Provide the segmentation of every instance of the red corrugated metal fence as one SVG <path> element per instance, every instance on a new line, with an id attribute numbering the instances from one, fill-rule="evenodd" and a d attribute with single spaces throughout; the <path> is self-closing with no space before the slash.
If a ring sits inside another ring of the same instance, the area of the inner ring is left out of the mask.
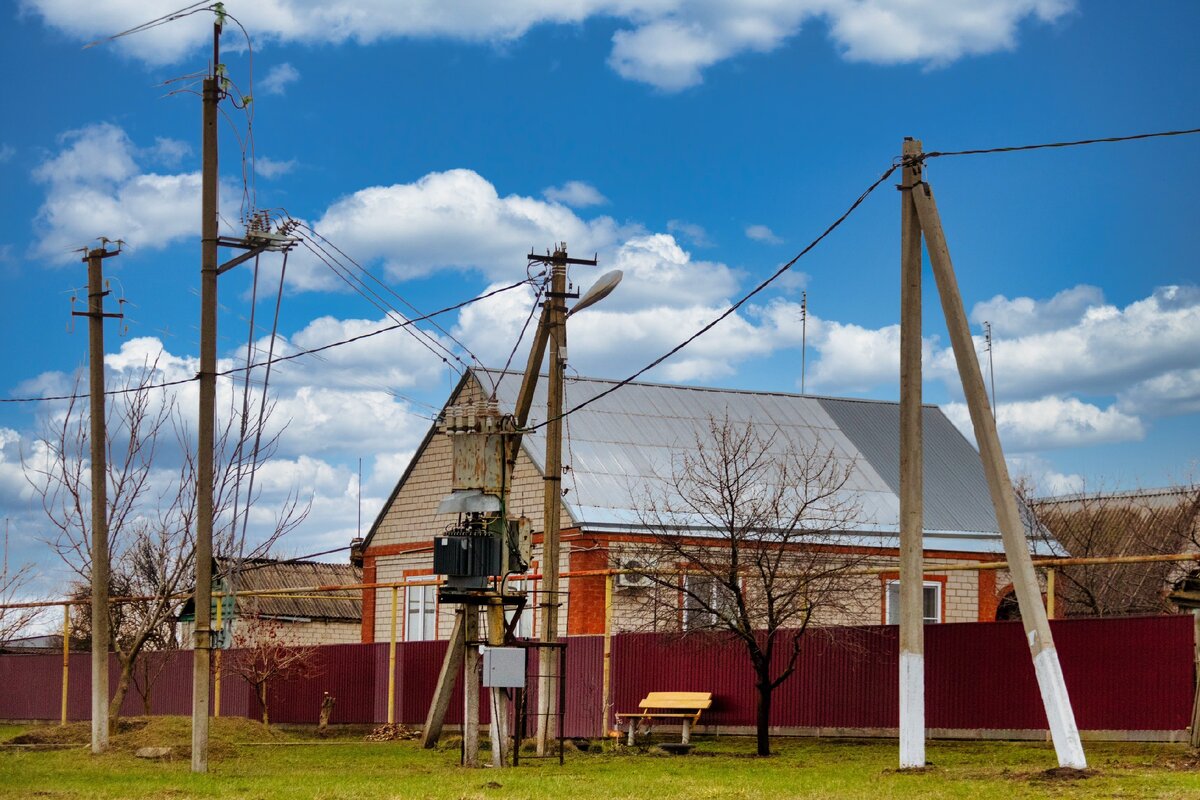
<path id="1" fill-rule="evenodd" d="M 1180 731 L 1188 727 L 1194 683 L 1192 622 L 1189 616 L 1054 621 L 1052 626 L 1079 727 L 1084 730 Z M 927 627 L 927 724 L 934 729 L 1030 730 L 1047 726 L 1020 623 L 970 623 Z M 888 625 L 811 632 L 803 640 L 797 673 L 775 692 L 772 724 L 784 728 L 888 729 L 897 725 L 897 629 Z M 747 657 L 739 645 L 715 639 L 654 634 L 626 634 L 612 638 L 613 709 L 629 712 L 649 690 L 712 691 L 715 703 L 705 722 L 722 728 L 753 726 L 756 695 Z M 315 675 L 276 682 L 269 691 L 270 717 L 277 722 L 316 723 L 325 691 L 336 697 L 332 723 L 377 723 L 387 720 L 388 648 L 386 643 L 319 647 Z M 0 655 L 0 719 L 58 719 L 61 699 L 61 655 Z M 602 636 L 570 638 L 567 653 L 565 733 L 570 737 L 602 734 Z M 411 642 L 396 645 L 396 720 L 413 726 L 423 723 L 447 643 Z M 191 694 L 191 653 L 150 653 L 150 711 L 155 714 L 188 714 Z M 90 655 L 71 655 L 68 718 L 87 719 Z M 243 680 L 225 673 L 222 683 L 222 715 L 258 717 L 257 701 Z M 143 713 L 141 686 L 134 686 L 122 707 L 125 714 Z M 450 706 L 449 725 L 461 722 L 461 689 Z M 115 687 L 118 669 L 114 658 L 109 671 Z"/>

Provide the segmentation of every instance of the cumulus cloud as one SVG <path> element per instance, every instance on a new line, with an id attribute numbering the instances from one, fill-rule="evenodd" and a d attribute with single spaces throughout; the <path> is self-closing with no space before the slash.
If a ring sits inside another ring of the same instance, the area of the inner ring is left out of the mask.
<path id="1" fill-rule="evenodd" d="M 606 204 L 609 200 L 593 186 L 585 182 L 572 180 L 559 187 L 549 187 L 543 190 L 543 196 L 550 201 L 577 208 Z"/>
<path id="2" fill-rule="evenodd" d="M 1161 417 L 1200 413 L 1200 368 L 1186 368 L 1171 371 L 1137 383 L 1118 394 L 1118 408 L 1127 413 Z"/>
<path id="3" fill-rule="evenodd" d="M 491 183 L 472 170 L 457 169 L 427 174 L 415 182 L 365 188 L 333 203 L 312 226 L 362 263 L 379 261 L 393 280 L 411 279 L 445 269 L 477 270 L 490 277 L 513 276 L 515 268 L 523 272 L 524 256 L 532 248 L 543 249 L 558 241 L 566 241 L 573 252 L 590 253 L 614 246 L 623 230 L 613 219 L 603 216 L 586 221 L 562 204 L 518 195 L 501 196 Z M 301 258 L 296 269 L 288 273 L 295 289 L 335 289 L 339 281 L 312 258 Z"/>
<path id="4" fill-rule="evenodd" d="M 1035 496 L 1054 496 L 1078 493 L 1085 489 L 1085 478 L 1077 473 L 1064 473 L 1059 471 L 1046 459 L 1030 454 L 1006 457 L 1010 473 L 1015 482 L 1021 482 L 1030 486 Z"/>
<path id="5" fill-rule="evenodd" d="M 1141 419 L 1124 413 L 1114 406 L 1104 409 L 1076 398 L 1052 395 L 1031 401 L 998 403 L 996 411 L 998 431 L 1006 450 L 1014 453 L 1115 442 L 1140 440 L 1146 434 Z M 968 410 L 964 403 L 951 403 L 943 406 L 943 410 L 955 425 L 973 442 L 974 436 Z"/>
<path id="6" fill-rule="evenodd" d="M 366 44 L 395 38 L 448 38 L 472 42 L 510 43 L 538 25 L 579 25 L 597 17 L 618 22 L 608 63 L 619 75 L 671 92 L 701 83 L 705 69 L 744 53 L 767 53 L 781 46 L 810 21 L 826 22 L 830 38 L 849 61 L 942 65 L 961 57 L 1014 48 L 1020 24 L 1029 19 L 1051 24 L 1074 8 L 1074 0 L 763 0 L 753 3 L 725 0 L 696 3 L 683 0 L 579 0 L 567 4 L 553 0 L 518 0 L 506 3 L 472 3 L 467 13 L 459 3 L 385 4 L 367 8 L 350 0 L 278 0 L 239 8 L 240 19 L 262 40 Z M 173 8 L 161 2 L 90 3 L 83 0 L 24 0 L 23 6 L 51 26 L 83 42 L 126 29 Z M 175 63 L 202 45 L 208 36 L 210 20 L 200 13 L 125 39 L 116 44 L 126 53 L 153 64 Z"/>
<path id="7" fill-rule="evenodd" d="M 667 231 L 678 238 L 682 239 L 693 247 L 702 248 L 712 247 L 714 243 L 705 228 L 699 224 L 673 219 L 667 222 Z"/>
<path id="8" fill-rule="evenodd" d="M 295 167 L 297 163 L 295 159 L 283 160 L 277 160 L 264 156 L 260 156 L 255 159 L 254 166 L 255 172 L 264 178 L 271 179 L 290 173 Z"/>
<path id="9" fill-rule="evenodd" d="M 424 363 L 417 354 L 421 346 L 404 344 L 405 333 L 393 332 L 325 352 L 322 357 L 278 364 L 272 376 L 270 398 L 275 403 L 267 434 L 279 436 L 274 457 L 264 463 L 255 480 L 259 498 L 251 515 L 251 529 L 266 524 L 291 492 L 313 502 L 309 517 L 285 549 L 290 552 L 310 552 L 347 543 L 357 524 L 358 478 L 352 464 L 361 456 L 365 463 L 363 507 L 366 519 L 377 509 L 400 474 L 392 469 L 413 451 L 431 424 L 432 410 L 400 396 L 392 389 L 408 387 L 416 379 L 428 387 L 438 386 L 444 367 L 426 353 Z M 195 376 L 199 362 L 194 355 L 168 352 L 154 336 L 124 340 L 119 349 L 104 358 L 111 386 L 123 385 L 150 366 L 152 382 L 186 380 Z M 0 428 L 0 498 L 8 509 L 28 502 L 29 491 L 18 453 L 23 450 L 27 460 L 36 459 L 41 438 Z M 384 323 L 324 318 L 312 323 L 276 345 L 276 355 L 297 344 L 327 344 L 336 337 Z M 192 381 L 150 392 L 152 403 L 175 402 L 184 431 L 195 432 L 198 384 Z M 183 456 L 180 442 L 169 432 L 156 450 L 156 480 L 168 481 Z M 240 408 L 243 389 L 239 373 L 218 378 L 217 407 L 223 416 L 229 408 Z M 74 375 L 50 372 L 25 383 L 21 391 L 33 393 L 35 386 L 48 395 L 75 387 Z M 41 411 L 41 425 L 60 423 L 66 410 L 62 403 L 46 403 Z M 242 365 L 240 351 L 219 359 L 218 370 L 225 371 Z M 251 384 L 250 408 L 257 411 L 262 386 L 257 380 Z M 30 530 L 45 524 L 33 518 Z"/>
<path id="10" fill-rule="evenodd" d="M 760 224 L 749 225 L 745 229 L 745 235 L 752 240 L 773 244 L 781 244 L 783 240 L 774 233 L 768 226 Z"/>
<path id="11" fill-rule="evenodd" d="M 998 295 L 989 300 L 975 304 L 970 315 L 970 320 L 979 326 L 986 320 L 990 323 L 995 336 L 1015 337 L 1060 329 L 1081 321 L 1087 309 L 1104 306 L 1103 292 L 1096 286 L 1080 285 L 1062 291 L 1045 301 L 1039 301 L 1029 297 L 1018 297 L 1011 300 L 1003 295 Z"/>
<path id="12" fill-rule="evenodd" d="M 1006 398 L 1023 399 L 1051 394 L 1072 393 L 1115 394 L 1170 371 L 1194 367 L 1200 347 L 1200 286 L 1169 286 L 1156 289 L 1150 296 L 1133 302 L 1123 308 L 1097 302 L 1095 292 L 1088 287 L 1079 287 L 1042 303 L 1024 298 L 1005 302 L 1006 306 L 1025 310 L 1013 313 L 1027 320 L 1034 332 L 1019 333 L 1011 338 L 995 338 L 993 348 L 997 393 Z M 940 355 L 937 367 L 951 375 L 953 357 L 947 350 Z"/>
<path id="13" fill-rule="evenodd" d="M 300 79 L 300 72 L 289 63 L 285 62 L 272 67 L 265 76 L 258 84 L 259 88 L 267 95 L 283 95 L 289 85 Z"/>
<path id="14" fill-rule="evenodd" d="M 186 155 L 186 145 L 165 138 L 141 153 L 122 128 L 108 123 L 99 123 L 63 134 L 59 141 L 61 149 L 34 168 L 33 179 L 46 187 L 46 197 L 33 222 L 37 239 L 34 254 L 52 263 L 69 263 L 76 258 L 74 251 L 102 236 L 124 240 L 133 248 L 159 249 L 183 237 L 199 233 L 200 173 L 163 174 L 143 172 L 136 161 L 141 154 L 160 161 L 176 161 Z M 237 206 L 229 186 L 223 186 L 222 192 L 226 205 Z"/>

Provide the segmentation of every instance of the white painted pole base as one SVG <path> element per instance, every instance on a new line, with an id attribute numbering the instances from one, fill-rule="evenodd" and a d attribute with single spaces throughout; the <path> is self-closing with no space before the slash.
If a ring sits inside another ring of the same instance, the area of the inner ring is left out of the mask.
<path id="1" fill-rule="evenodd" d="M 926 766 L 925 739 L 924 655 L 920 653 L 902 653 L 900 654 L 899 719 L 899 764 L 901 769 L 922 768 Z"/>
<path id="2" fill-rule="evenodd" d="M 1036 675 L 1058 760 L 1060 766 L 1081 769 L 1087 769 L 1087 762 L 1066 687 L 1056 649 L 1048 647 L 1035 655 L 1033 659 Z"/>

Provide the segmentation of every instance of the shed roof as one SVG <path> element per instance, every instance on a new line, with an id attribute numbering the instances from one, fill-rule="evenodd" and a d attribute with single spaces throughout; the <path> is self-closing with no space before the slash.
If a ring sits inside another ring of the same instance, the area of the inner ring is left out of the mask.
<path id="1" fill-rule="evenodd" d="M 778 447 L 782 450 L 789 442 L 833 452 L 853 468 L 848 489 L 855 492 L 864 512 L 860 533 L 874 537 L 875 546 L 898 547 L 899 513 L 899 405 L 894 402 L 633 382 L 564 418 L 565 461 L 572 469 L 564 479 L 566 509 L 574 524 L 590 530 L 637 528 L 638 493 L 669 476 L 679 456 L 693 449 L 698 436 L 706 436 L 710 419 L 728 416 L 733 422 L 750 422 L 763 431 L 779 431 Z M 925 549 L 994 554 L 1004 551 L 978 453 L 935 405 L 923 409 L 925 470 Z M 522 377 L 519 373 L 476 370 L 473 376 L 488 393 L 495 386 L 501 408 L 512 410 Z M 601 394 L 615 385 L 615 381 L 568 376 L 565 386 L 565 408 L 570 409 Z M 525 435 L 522 445 L 539 470 L 544 469 L 545 427 Z M 545 409 L 546 380 L 538 380 L 533 409 Z M 1051 556 L 1054 546 L 1030 542 L 1032 551 Z"/>
<path id="2" fill-rule="evenodd" d="M 300 589 L 321 586 L 344 585 L 354 586 L 361 583 L 361 569 L 348 563 L 329 563 L 310 561 L 294 561 L 267 559 L 253 559 L 245 561 L 235 578 L 237 591 Z M 361 589 L 348 589 L 343 591 L 320 592 L 303 597 L 274 596 L 238 597 L 239 609 L 246 611 L 248 602 L 253 602 L 258 613 L 265 616 L 340 621 L 360 621 L 362 617 Z M 217 559 L 218 576 L 225 587 L 231 563 L 225 560 Z"/>

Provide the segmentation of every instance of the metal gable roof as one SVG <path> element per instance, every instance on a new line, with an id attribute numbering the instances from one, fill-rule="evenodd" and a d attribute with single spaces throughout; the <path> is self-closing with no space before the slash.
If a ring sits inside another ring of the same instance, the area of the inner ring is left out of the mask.
<path id="1" fill-rule="evenodd" d="M 834 452 L 836 457 L 854 466 L 849 485 L 863 508 L 862 532 L 880 547 L 897 547 L 899 511 L 899 415 L 897 403 L 633 382 L 568 416 L 564 421 L 564 463 L 572 467 L 563 477 L 565 507 L 574 524 L 594 529 L 634 529 L 640 525 L 637 514 L 639 499 L 668 478 L 677 459 L 707 435 L 710 419 L 728 416 L 733 422 L 751 422 L 764 432 L 778 431 L 775 447 L 781 452 L 791 442 Z M 926 549 L 999 554 L 1003 549 L 978 453 L 936 406 L 924 407 Z M 616 381 L 568 377 L 565 386 L 565 408 L 570 409 L 610 389 Z M 490 390 L 494 381 L 501 407 L 513 409 L 522 376 L 518 373 L 478 370 L 482 384 Z M 539 470 L 544 469 L 545 427 L 525 435 L 524 448 Z M 530 424 L 538 424 L 546 406 L 546 380 L 538 381 Z"/>

